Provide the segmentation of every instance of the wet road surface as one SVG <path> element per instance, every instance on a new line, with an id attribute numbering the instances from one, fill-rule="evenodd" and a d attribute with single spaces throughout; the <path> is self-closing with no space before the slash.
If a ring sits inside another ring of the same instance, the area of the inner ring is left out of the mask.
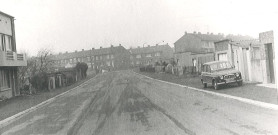
<path id="1" fill-rule="evenodd" d="M 51 103 L 4 126 L 0 130 L 2 134 L 18 134 L 22 135 L 33 134 L 41 134 L 102 135 L 192 135 L 266 135 L 274 135 L 278 134 L 278 111 L 244 103 L 236 100 L 209 94 L 180 87 L 175 85 L 167 84 L 138 75 L 130 71 L 121 71 L 119 72 L 113 72 L 100 75 Z"/>

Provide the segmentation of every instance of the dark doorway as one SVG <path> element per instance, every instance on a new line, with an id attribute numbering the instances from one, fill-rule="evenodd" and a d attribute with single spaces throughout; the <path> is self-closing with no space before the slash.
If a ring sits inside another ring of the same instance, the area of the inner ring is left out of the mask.
<path id="1" fill-rule="evenodd" d="M 268 62 L 268 68 L 270 79 L 270 83 L 275 83 L 274 69 L 273 56 L 273 51 L 272 44 L 266 44 L 266 49 L 268 60 L 267 58 Z"/>

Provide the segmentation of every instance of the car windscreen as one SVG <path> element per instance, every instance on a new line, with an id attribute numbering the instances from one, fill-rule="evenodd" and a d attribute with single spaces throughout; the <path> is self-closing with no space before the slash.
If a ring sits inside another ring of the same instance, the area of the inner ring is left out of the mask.
<path id="1" fill-rule="evenodd" d="M 218 62 L 220 63 L 211 64 L 210 67 L 212 71 L 222 70 L 225 69 L 229 69 L 233 67 L 229 64 L 231 63 L 225 62 Z"/>

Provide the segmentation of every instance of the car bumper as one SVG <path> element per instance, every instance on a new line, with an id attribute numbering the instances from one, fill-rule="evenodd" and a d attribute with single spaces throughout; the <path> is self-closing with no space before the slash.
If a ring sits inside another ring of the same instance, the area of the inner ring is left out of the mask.
<path id="1" fill-rule="evenodd" d="M 216 83 L 220 85 L 224 84 L 228 84 L 233 83 L 242 82 L 244 80 L 240 79 L 235 79 L 237 80 L 226 80 Z"/>

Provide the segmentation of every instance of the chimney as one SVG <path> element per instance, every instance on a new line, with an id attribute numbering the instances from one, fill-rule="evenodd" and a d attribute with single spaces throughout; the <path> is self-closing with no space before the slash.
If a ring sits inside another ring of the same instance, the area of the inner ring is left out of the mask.
<path id="1" fill-rule="evenodd" d="M 158 46 L 158 44 L 155 45 Z"/>
<path id="2" fill-rule="evenodd" d="M 77 50 L 74 51 L 77 52 Z"/>
<path id="3" fill-rule="evenodd" d="M 196 34 L 196 31 L 194 31 L 193 34 Z"/>
<path id="4" fill-rule="evenodd" d="M 198 32 L 198 34 L 201 34 L 201 32 Z"/>
<path id="5" fill-rule="evenodd" d="M 65 52 L 68 53 L 68 51 Z"/>
<path id="6" fill-rule="evenodd" d="M 81 50 L 84 51 L 84 49 Z"/>
<path id="7" fill-rule="evenodd" d="M 92 48 L 93 51 L 95 48 Z"/>
<path id="8" fill-rule="evenodd" d="M 213 35 L 213 33 L 210 34 Z"/>
<path id="9" fill-rule="evenodd" d="M 185 35 L 187 35 L 187 31 L 185 31 Z"/>
<path id="10" fill-rule="evenodd" d="M 111 49 L 113 47 L 112 43 L 111 45 Z"/>
<path id="11" fill-rule="evenodd" d="M 121 44 L 118 45 L 121 46 Z"/>
<path id="12" fill-rule="evenodd" d="M 218 35 L 221 35 L 221 33 L 218 33 Z"/>
<path id="13" fill-rule="evenodd" d="M 137 47 L 140 48 L 140 46 Z"/>
<path id="14" fill-rule="evenodd" d="M 150 47 L 150 45 L 147 46 Z"/>
<path id="15" fill-rule="evenodd" d="M 100 46 L 100 49 L 102 49 L 102 46 Z"/>
<path id="16" fill-rule="evenodd" d="M 209 32 L 207 32 L 207 35 L 209 35 Z"/>

